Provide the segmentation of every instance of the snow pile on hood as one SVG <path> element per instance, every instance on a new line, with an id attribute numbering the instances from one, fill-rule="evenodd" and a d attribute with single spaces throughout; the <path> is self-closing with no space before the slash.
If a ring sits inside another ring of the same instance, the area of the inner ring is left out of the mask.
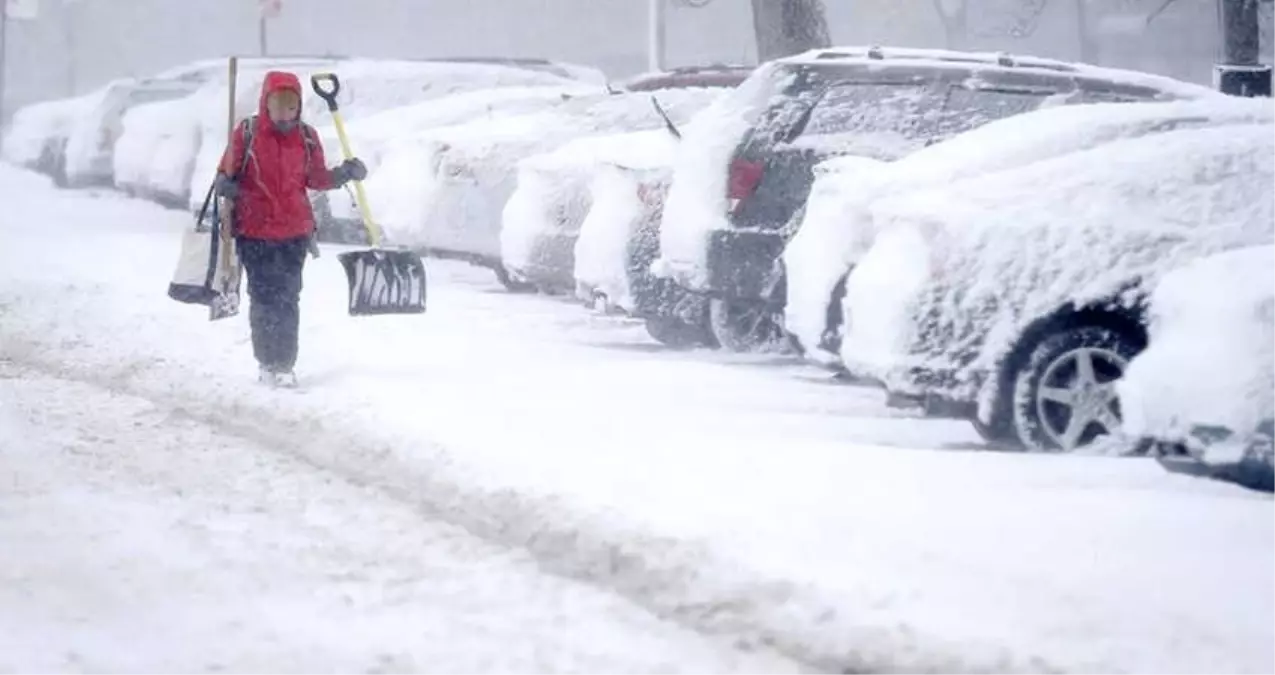
<path id="1" fill-rule="evenodd" d="M 735 89 L 718 98 L 685 127 L 675 163 L 672 183 L 667 197 L 664 224 L 661 228 L 660 246 L 661 256 L 651 265 L 651 271 L 660 276 L 687 276 L 692 285 L 698 285 L 706 267 L 706 241 L 709 231 L 729 227 L 727 195 L 728 167 L 739 143 L 744 139 L 777 94 L 786 88 L 796 76 L 773 63 L 763 65 Z"/>
<path id="2" fill-rule="evenodd" d="M 387 235 L 402 244 L 431 247 L 495 258 L 500 256 L 500 217 L 505 204 L 515 187 L 515 169 L 520 159 L 550 150 L 579 137 L 660 128 L 664 124 L 651 105 L 650 94 L 626 92 L 569 98 L 540 113 L 434 129 L 392 148 L 380 170 L 368 178 L 368 191 L 378 193 L 373 199 L 382 204 Z M 685 88 L 658 92 L 657 97 L 674 122 L 684 121 L 721 93 L 719 89 Z M 404 184 L 414 186 L 414 190 L 399 191 Z M 408 176 L 392 175 L 404 171 L 412 173 Z"/>
<path id="3" fill-rule="evenodd" d="M 1174 131 L 1112 143 L 1019 168 L 956 182 L 943 188 L 905 193 L 876 202 L 871 211 L 879 227 L 912 226 L 930 242 L 911 255 L 930 259 L 935 271 L 923 290 L 910 295 L 908 318 L 923 321 L 918 345 L 893 345 L 896 356 L 916 352 L 917 365 L 956 375 L 955 384 L 935 393 L 986 404 L 994 393 L 994 377 L 983 388 L 983 375 L 996 367 L 1029 323 L 1069 305 L 1084 306 L 1114 298 L 1127 304 L 1147 295 L 1163 273 L 1195 257 L 1236 247 L 1269 243 L 1275 230 L 1275 135 L 1271 123 Z M 894 319 L 848 300 L 845 306 L 849 324 L 841 355 L 847 364 L 858 361 L 860 327 Z"/>
<path id="4" fill-rule="evenodd" d="M 665 128 L 576 139 L 551 152 L 529 157 L 519 162 L 516 188 L 506 204 L 502 215 L 501 238 L 502 261 L 512 270 L 540 267 L 567 267 L 559 273 L 572 276 L 574 266 L 569 258 L 574 250 L 574 242 L 563 252 L 545 245 L 550 240 L 576 238 L 592 205 L 590 182 L 603 164 L 623 163 L 625 157 L 632 156 L 636 164 L 649 163 L 660 155 L 671 155 L 678 142 Z"/>
<path id="5" fill-rule="evenodd" d="M 15 113 L 5 133 L 3 141 L 3 155 L 5 160 L 16 165 L 32 167 L 38 163 L 45 151 L 66 141 L 75 125 L 98 107 L 112 89 L 123 85 L 128 80 L 116 80 L 90 93 L 77 97 L 42 102 L 23 107 Z M 65 148 L 56 148 L 60 153 Z"/>
<path id="6" fill-rule="evenodd" d="M 878 234 L 867 209 L 877 197 L 933 186 L 996 171 L 1002 171 L 1065 154 L 1089 149 L 1122 138 L 1133 138 L 1174 128 L 1275 121 L 1275 113 L 1268 101 L 1225 97 L 1198 101 L 1159 103 L 1112 103 L 1072 105 L 1043 109 L 994 121 L 928 147 L 890 164 L 852 156 L 829 159 L 816 167 L 816 176 L 800 228 L 788 245 L 783 256 L 788 279 L 785 321 L 787 329 L 797 335 L 807 349 L 816 346 L 825 328 L 825 314 L 834 286 L 870 248 Z"/>
<path id="7" fill-rule="evenodd" d="M 1272 270 L 1275 265 L 1275 246 L 1265 245 L 1235 250 L 1195 260 L 1165 275 L 1152 294 L 1150 308 L 1150 346 L 1132 361 L 1119 386 L 1125 430 L 1136 435 L 1172 441 L 1191 441 L 1191 431 L 1197 427 L 1220 427 L 1235 435 L 1230 439 L 1243 449 L 1257 439 L 1259 426 L 1275 418 L 1275 286 L 1272 282 Z"/>
<path id="8" fill-rule="evenodd" d="M 363 117 L 402 106 L 441 99 L 456 94 L 505 87 L 580 87 L 580 83 L 550 73 L 493 64 L 388 61 L 360 59 L 339 62 L 322 70 L 337 74 L 341 82 L 338 103 L 343 120 L 351 124 Z M 226 103 L 229 88 L 225 82 L 216 82 L 199 91 L 209 102 L 200 121 L 203 138 L 226 138 Z M 241 73 L 236 90 L 236 117 L 240 119 L 257 112 L 265 68 Z M 192 177 L 191 195 L 201 194 L 208 176 L 213 175 L 225 147 L 224 142 L 205 143 L 201 146 Z M 313 91 L 308 75 L 299 74 L 302 84 L 302 119 L 317 129 L 330 125 L 332 119 L 324 101 Z M 325 144 L 325 150 L 335 164 L 341 152 L 337 146 Z"/>

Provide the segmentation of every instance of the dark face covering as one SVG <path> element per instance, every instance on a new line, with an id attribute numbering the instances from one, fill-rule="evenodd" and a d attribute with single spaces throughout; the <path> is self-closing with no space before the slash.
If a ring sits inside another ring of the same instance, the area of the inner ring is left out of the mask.
<path id="1" fill-rule="evenodd" d="M 286 133 L 290 132 L 297 127 L 298 123 L 297 120 L 285 120 L 283 121 L 272 121 L 275 129 L 281 133 Z"/>

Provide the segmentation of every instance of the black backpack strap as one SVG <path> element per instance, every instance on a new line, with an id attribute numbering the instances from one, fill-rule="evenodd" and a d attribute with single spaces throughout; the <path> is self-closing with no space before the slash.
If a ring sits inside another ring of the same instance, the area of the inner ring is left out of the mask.
<path id="1" fill-rule="evenodd" d="M 254 114 L 244 120 L 241 124 L 243 128 L 243 157 L 239 171 L 234 178 L 238 179 L 245 175 L 251 154 L 251 144 L 253 139 L 253 135 L 256 125 L 257 115 Z"/>

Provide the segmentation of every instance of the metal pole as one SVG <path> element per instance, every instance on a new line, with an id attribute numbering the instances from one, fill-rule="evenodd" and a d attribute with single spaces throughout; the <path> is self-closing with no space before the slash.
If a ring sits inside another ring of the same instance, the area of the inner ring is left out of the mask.
<path id="1" fill-rule="evenodd" d="M 260 56 L 267 56 L 268 52 L 268 20 L 265 11 L 263 10 L 259 19 L 258 42 L 259 40 L 259 52 Z"/>
<path id="2" fill-rule="evenodd" d="M 0 0 L 0 121 L 4 121 L 6 117 L 6 83 L 8 40 L 8 13 L 7 0 Z"/>
<path id="3" fill-rule="evenodd" d="M 666 6 L 667 0 L 649 0 L 648 19 L 648 70 L 655 72 L 664 70 L 665 66 L 666 36 Z"/>

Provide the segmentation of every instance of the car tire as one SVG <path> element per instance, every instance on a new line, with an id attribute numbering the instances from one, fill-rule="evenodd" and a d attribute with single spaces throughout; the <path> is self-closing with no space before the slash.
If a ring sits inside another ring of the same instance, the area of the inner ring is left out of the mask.
<path id="1" fill-rule="evenodd" d="M 716 348 L 717 344 L 712 333 L 706 326 L 698 325 L 688 322 L 677 316 L 653 316 L 645 318 L 645 326 L 649 335 L 658 342 L 665 346 L 676 349 L 690 349 L 703 347 Z"/>
<path id="2" fill-rule="evenodd" d="M 532 293 L 537 290 L 535 284 L 515 280 L 502 265 L 498 264 L 492 268 L 498 280 L 507 291 L 514 293 Z"/>
<path id="3" fill-rule="evenodd" d="M 1118 434 L 1120 430 L 1120 413 L 1115 384 L 1134 357 L 1143 349 L 1145 342 L 1130 332 L 1110 325 L 1082 325 L 1065 327 L 1044 336 L 1031 350 L 1029 355 L 1013 372 L 1006 393 L 1012 398 L 1002 403 L 1011 413 L 1012 428 L 1022 446 L 1030 451 L 1067 452 L 1083 447 L 1104 434 Z M 989 432 L 994 436 L 1004 431 L 995 414 Z"/>
<path id="4" fill-rule="evenodd" d="M 790 340 L 780 317 L 763 303 L 744 303 L 714 298 L 709 305 L 710 324 L 713 335 L 722 348 L 735 353 L 795 353 L 795 349 Z"/>

